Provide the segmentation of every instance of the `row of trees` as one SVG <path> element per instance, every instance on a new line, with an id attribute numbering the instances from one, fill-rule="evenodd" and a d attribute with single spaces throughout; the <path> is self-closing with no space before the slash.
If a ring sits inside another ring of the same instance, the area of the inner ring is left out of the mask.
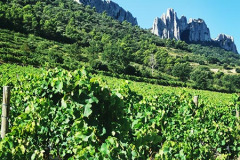
<path id="1" fill-rule="evenodd" d="M 189 81 L 193 81 L 194 85 L 195 88 L 202 89 L 208 89 L 212 90 L 225 91 L 232 92 L 239 91 L 240 87 L 240 75 L 233 75 L 225 74 L 222 72 L 218 72 L 215 74 L 207 67 L 197 67 L 193 69 L 190 65 L 189 63 L 176 63 L 173 68 L 172 73 L 174 76 L 179 77 L 179 79 L 185 82 Z"/>
<path id="2" fill-rule="evenodd" d="M 234 66 L 237 65 L 239 66 L 240 64 L 240 55 L 232 52 L 230 51 L 225 51 L 225 50 L 218 47 L 208 46 L 203 46 L 199 44 L 192 44 L 188 46 L 190 47 L 189 48 L 193 53 L 204 56 L 207 62 L 211 64 L 225 65 L 227 65 L 225 64 Z"/>

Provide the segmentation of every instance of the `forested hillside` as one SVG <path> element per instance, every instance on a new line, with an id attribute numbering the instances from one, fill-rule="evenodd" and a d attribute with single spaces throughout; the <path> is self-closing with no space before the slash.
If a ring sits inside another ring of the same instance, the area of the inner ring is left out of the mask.
<path id="1" fill-rule="evenodd" d="M 104 74 L 125 78 L 130 78 L 126 75 L 131 75 L 131 79 L 139 81 L 148 81 L 152 83 L 177 86 L 187 86 L 197 88 L 231 92 L 239 90 L 240 79 L 238 74 L 239 70 L 240 59 L 239 55 L 211 46 L 189 45 L 182 41 L 179 41 L 162 39 L 137 26 L 133 26 L 127 22 L 119 22 L 106 15 L 97 13 L 88 6 L 85 7 L 73 1 L 65 0 L 45 1 L 27 0 L 23 1 L 11 0 L 0 1 L 1 38 L 0 42 L 1 62 L 7 62 L 16 63 L 24 65 L 33 65 L 37 67 L 44 66 L 53 67 L 60 66 L 66 69 L 76 69 L 85 66 L 94 72 L 105 71 Z"/>

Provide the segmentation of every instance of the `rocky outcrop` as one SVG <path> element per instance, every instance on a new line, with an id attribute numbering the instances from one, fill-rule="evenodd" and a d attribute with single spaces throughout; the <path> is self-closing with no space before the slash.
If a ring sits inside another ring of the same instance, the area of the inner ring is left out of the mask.
<path id="1" fill-rule="evenodd" d="M 203 19 L 190 19 L 188 23 L 187 21 L 187 17 L 183 16 L 179 19 L 178 20 L 177 13 L 172 9 L 167 9 L 167 14 L 163 14 L 161 18 L 157 17 L 154 21 L 152 32 L 162 38 L 166 38 L 180 40 L 184 40 L 188 42 L 195 42 L 202 41 L 200 42 L 207 41 L 211 41 L 210 33 L 209 29 Z"/>
<path id="2" fill-rule="evenodd" d="M 220 34 L 214 41 L 218 43 L 219 44 L 221 48 L 223 48 L 228 51 L 231 51 L 235 53 L 238 53 L 236 46 L 234 42 L 234 40 L 232 36 L 229 36 L 224 34 Z"/>
<path id="3" fill-rule="evenodd" d="M 179 21 L 180 32 L 182 33 L 185 29 L 186 31 L 187 26 L 188 28 L 187 18 L 184 16 L 182 16 Z"/>
<path id="4" fill-rule="evenodd" d="M 190 19 L 188 23 L 188 25 L 187 29 L 189 29 L 189 41 L 192 42 L 196 42 L 201 41 L 199 42 L 211 41 L 210 32 L 210 31 L 205 22 L 203 21 L 205 20 L 199 19 Z"/>
<path id="5" fill-rule="evenodd" d="M 161 18 L 156 17 L 153 24 L 152 33 L 162 38 L 165 38 L 178 40 L 182 40 L 188 43 L 195 43 L 210 42 L 214 42 L 222 48 L 229 51 L 234 51 L 232 52 L 238 53 L 232 37 L 221 34 L 217 39 L 213 40 L 212 40 L 210 35 L 210 31 L 203 19 L 190 19 L 188 23 L 187 21 L 187 17 L 183 16 L 179 19 L 178 20 L 177 13 L 172 9 L 168 9 L 166 14 L 162 14 Z"/>
<path id="6" fill-rule="evenodd" d="M 117 4 L 113 2 L 110 0 L 74 0 L 77 2 L 84 5 L 88 5 L 92 7 L 95 7 L 97 12 L 102 13 L 105 11 L 106 11 L 107 15 L 108 15 L 114 18 L 115 19 L 119 20 L 121 22 L 125 20 L 131 23 L 133 24 L 131 25 L 138 25 L 137 20 L 130 12 L 126 11 L 121 7 Z"/>
<path id="7" fill-rule="evenodd" d="M 173 9 L 168 9 L 167 12 L 167 14 L 163 14 L 161 18 L 159 18 L 157 17 L 154 21 L 153 28 L 152 32 L 157 35 L 161 37 L 162 38 L 166 38 L 179 40 L 180 38 L 180 30 L 177 16 L 176 11 L 175 13 Z"/>

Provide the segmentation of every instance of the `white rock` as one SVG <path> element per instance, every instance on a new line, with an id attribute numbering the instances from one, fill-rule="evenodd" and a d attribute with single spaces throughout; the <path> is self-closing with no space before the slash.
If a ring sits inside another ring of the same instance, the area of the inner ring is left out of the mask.
<path id="1" fill-rule="evenodd" d="M 137 20 L 135 17 L 133 17 L 131 13 L 127 11 L 126 11 L 121 7 L 117 4 L 113 2 L 110 0 L 73 0 L 79 3 L 84 5 L 88 5 L 92 7 L 95 7 L 97 12 L 102 13 L 105 11 L 106 11 L 107 15 L 108 15 L 114 18 L 115 19 L 119 20 L 121 22 L 125 20 L 131 23 L 133 24 L 131 25 L 138 25 Z"/>
<path id="2" fill-rule="evenodd" d="M 165 38 L 172 39 L 180 40 L 180 29 L 178 23 L 177 13 L 172 9 L 168 9 L 166 14 L 164 14 L 160 17 L 162 18 L 155 18 L 153 25 L 152 33 L 161 37 L 161 38 Z"/>
<path id="3" fill-rule="evenodd" d="M 204 21 L 205 20 L 199 19 L 190 19 L 188 23 L 188 28 L 190 32 L 189 33 L 189 41 L 192 42 L 196 42 L 200 41 L 198 42 L 212 41 L 211 38 L 210 34 L 210 30 L 209 29 Z"/>
<path id="4" fill-rule="evenodd" d="M 234 42 L 234 38 L 231 36 L 226 35 L 224 34 L 220 34 L 214 41 L 218 43 L 219 44 L 221 48 L 223 48 L 228 51 L 231 51 L 235 53 L 238 53 L 236 46 Z"/>
<path id="5" fill-rule="evenodd" d="M 186 31 L 187 26 L 188 28 L 187 18 L 184 16 L 182 16 L 179 21 L 180 32 L 182 33 L 185 29 Z"/>
<path id="6" fill-rule="evenodd" d="M 172 9 L 168 9 L 166 14 L 162 14 L 161 18 L 155 18 L 152 29 L 152 33 L 162 38 L 179 40 L 183 40 L 187 42 L 188 43 L 195 42 L 193 43 L 212 42 L 216 42 L 222 48 L 226 50 L 231 51 L 238 54 L 236 46 L 234 42 L 233 37 L 222 34 L 221 34 L 214 40 L 212 40 L 210 35 L 210 31 L 203 19 L 194 19 L 190 18 L 188 23 L 187 21 L 187 17 L 183 16 L 179 19 L 178 20 L 177 13 Z"/>

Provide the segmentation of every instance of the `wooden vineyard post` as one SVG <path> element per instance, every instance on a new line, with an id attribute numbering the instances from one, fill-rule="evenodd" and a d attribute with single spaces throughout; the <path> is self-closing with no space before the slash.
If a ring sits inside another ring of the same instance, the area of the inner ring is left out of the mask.
<path id="1" fill-rule="evenodd" d="M 238 121 L 238 126 L 239 124 L 239 119 L 240 121 L 239 116 L 239 112 L 240 108 L 239 99 L 240 94 L 238 94 L 238 96 L 237 101 L 235 105 L 236 113 L 236 117 Z"/>
<path id="2" fill-rule="evenodd" d="M 236 105 L 236 117 L 238 120 L 239 122 L 239 107 L 240 106 Z"/>
<path id="3" fill-rule="evenodd" d="M 197 108 L 198 106 L 198 96 L 194 96 L 193 101 L 196 106 Z"/>
<path id="4" fill-rule="evenodd" d="M 3 139 L 8 131 L 8 120 L 10 108 L 10 87 L 8 86 L 4 86 L 3 89 L 3 97 L 2 112 L 1 121 L 2 119 L 1 124 L 1 138 Z"/>

